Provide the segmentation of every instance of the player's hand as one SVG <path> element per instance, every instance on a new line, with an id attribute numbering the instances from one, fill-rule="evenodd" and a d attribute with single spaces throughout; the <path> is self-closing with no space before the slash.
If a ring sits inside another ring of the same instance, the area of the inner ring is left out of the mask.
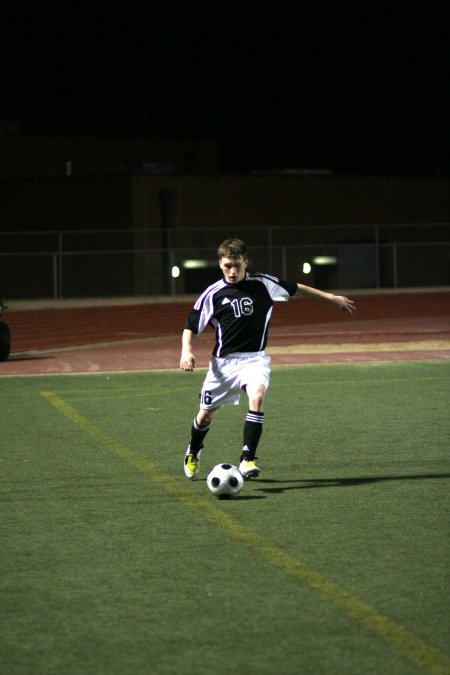
<path id="1" fill-rule="evenodd" d="M 353 311 L 357 309 L 356 308 L 354 301 L 344 296 L 334 296 L 334 302 L 339 310 L 348 312 L 353 315 Z"/>
<path id="2" fill-rule="evenodd" d="M 188 352 L 184 353 L 184 351 L 181 356 L 180 363 L 180 369 L 186 371 L 194 371 L 195 365 L 195 358 L 192 352 Z"/>

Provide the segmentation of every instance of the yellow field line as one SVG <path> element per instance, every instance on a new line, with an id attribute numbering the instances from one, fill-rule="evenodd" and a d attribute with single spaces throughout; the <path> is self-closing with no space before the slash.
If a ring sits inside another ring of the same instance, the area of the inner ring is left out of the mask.
<path id="1" fill-rule="evenodd" d="M 276 545 L 233 519 L 204 498 L 200 498 L 189 489 L 182 486 L 150 461 L 141 457 L 91 423 L 82 415 L 53 392 L 46 391 L 41 394 L 55 409 L 101 444 L 145 474 L 167 492 L 189 507 L 197 510 L 210 522 L 225 530 L 229 535 L 243 543 L 270 563 L 322 594 L 325 598 L 361 624 L 398 649 L 404 655 L 414 661 L 426 671 L 435 675 L 450 675 L 450 657 L 376 610 L 366 602 L 308 566 Z"/>

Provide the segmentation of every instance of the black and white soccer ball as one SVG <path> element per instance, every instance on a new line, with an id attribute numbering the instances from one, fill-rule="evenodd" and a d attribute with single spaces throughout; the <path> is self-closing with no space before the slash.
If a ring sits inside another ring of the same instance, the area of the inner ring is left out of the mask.
<path id="1" fill-rule="evenodd" d="M 240 492 L 244 484 L 244 479 L 237 466 L 227 463 L 221 463 L 212 468 L 207 477 L 207 484 L 208 488 L 212 494 L 220 499 L 229 499 L 237 496 Z"/>

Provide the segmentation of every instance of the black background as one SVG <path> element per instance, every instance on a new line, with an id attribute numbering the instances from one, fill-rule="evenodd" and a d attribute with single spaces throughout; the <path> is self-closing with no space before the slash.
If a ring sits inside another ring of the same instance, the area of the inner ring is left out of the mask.
<path id="1" fill-rule="evenodd" d="M 47 134 L 218 140 L 224 173 L 286 168 L 327 169 L 340 173 L 379 174 L 449 174 L 449 2 L 390 3 L 261 3 L 252 7 L 249 3 L 143 2 L 45 5 L 17 2 L 2 19 L 2 97 L 0 116 L 23 135 Z"/>

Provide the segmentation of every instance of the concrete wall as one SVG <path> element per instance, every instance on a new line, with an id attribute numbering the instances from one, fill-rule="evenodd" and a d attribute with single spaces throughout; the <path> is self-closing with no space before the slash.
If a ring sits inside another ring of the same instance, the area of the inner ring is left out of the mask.
<path id="1" fill-rule="evenodd" d="M 18 252 L 55 251 L 55 238 L 37 236 L 38 231 L 87 230 L 83 235 L 64 235 L 64 251 L 132 250 L 123 257 L 66 256 L 64 262 L 65 278 L 59 281 L 66 297 L 97 295 L 161 294 L 170 292 L 172 281 L 168 278 L 171 262 L 166 250 L 174 245 L 185 250 L 179 256 L 191 257 L 202 247 L 213 258 L 219 241 L 230 236 L 241 236 L 254 248 L 259 247 L 259 263 L 267 270 L 266 262 L 273 262 L 273 273 L 281 273 L 281 260 L 267 260 L 268 230 L 274 246 L 289 245 L 292 249 L 292 268 L 298 270 L 298 246 L 359 245 L 374 238 L 375 225 L 384 225 L 378 231 L 381 242 L 450 242 L 450 179 L 445 177 L 379 177 L 270 175 L 124 175 L 82 176 L 0 179 L 0 233 L 25 231 L 37 234 L 0 236 L 0 283 L 4 297 L 49 297 L 55 288 L 55 262 L 49 254 L 46 259 L 5 257 Z M 449 284 L 449 245 L 438 249 L 402 250 L 399 271 L 410 286 Z M 372 287 L 376 279 L 374 264 L 370 261 L 358 271 L 348 265 L 321 282 Z M 393 279 L 393 261 L 388 260 L 380 271 L 382 285 L 391 286 Z M 98 229 L 127 230 L 114 239 L 93 231 Z M 188 279 L 176 281 L 176 292 L 186 292 Z M 47 279 L 42 289 L 37 285 Z"/>
<path id="2" fill-rule="evenodd" d="M 301 176 L 183 176 L 133 177 L 134 227 L 151 227 L 160 224 L 159 195 L 162 189 L 172 194 L 172 227 L 181 228 L 204 227 L 274 227 L 324 225 L 450 222 L 450 179 L 442 177 L 407 178 L 403 177 Z"/>

